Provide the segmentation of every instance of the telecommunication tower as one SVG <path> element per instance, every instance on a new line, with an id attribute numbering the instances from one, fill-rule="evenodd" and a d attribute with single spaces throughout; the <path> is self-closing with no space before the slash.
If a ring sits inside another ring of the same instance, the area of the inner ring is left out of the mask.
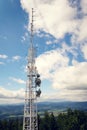
<path id="1" fill-rule="evenodd" d="M 38 130 L 37 112 L 37 98 L 40 97 L 41 92 L 40 87 L 41 83 L 40 76 L 38 73 L 37 69 L 35 65 L 36 51 L 36 50 L 33 43 L 33 34 L 34 36 L 33 31 L 33 13 L 34 11 L 32 7 L 32 15 L 31 28 L 30 43 L 28 58 L 27 73 L 27 81 L 26 85 L 25 98 L 24 110 L 23 125 L 23 130 Z"/>

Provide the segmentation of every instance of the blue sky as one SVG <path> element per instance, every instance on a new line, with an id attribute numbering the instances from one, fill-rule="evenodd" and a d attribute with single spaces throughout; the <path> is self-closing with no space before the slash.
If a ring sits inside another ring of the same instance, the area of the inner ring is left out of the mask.
<path id="1" fill-rule="evenodd" d="M 87 0 L 49 0 L 45 1 L 37 0 L 0 0 L 0 103 L 15 103 L 23 102 L 25 86 L 26 86 L 26 70 L 28 50 L 30 41 L 29 30 L 30 26 L 31 14 L 31 10 L 33 7 L 35 11 L 34 13 L 35 17 L 34 18 L 34 44 L 37 48 L 36 67 L 37 65 L 38 70 L 41 75 L 42 83 L 42 93 L 41 97 L 39 101 L 87 101 L 87 81 L 86 83 L 87 77 L 87 31 L 86 27 L 87 19 Z"/>

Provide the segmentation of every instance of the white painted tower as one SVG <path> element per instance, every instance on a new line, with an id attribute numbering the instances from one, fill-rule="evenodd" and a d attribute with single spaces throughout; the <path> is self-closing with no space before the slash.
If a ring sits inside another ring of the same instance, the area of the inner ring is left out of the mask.
<path id="1" fill-rule="evenodd" d="M 38 130 L 38 126 L 37 113 L 37 97 L 40 97 L 41 92 L 40 87 L 41 82 L 40 78 L 40 74 L 39 76 L 37 69 L 35 65 L 36 51 L 36 50 L 33 43 L 33 8 L 32 11 L 32 16 L 31 29 L 30 44 L 28 58 L 27 73 L 27 81 L 26 85 L 25 98 L 24 110 L 23 125 L 23 130 Z"/>

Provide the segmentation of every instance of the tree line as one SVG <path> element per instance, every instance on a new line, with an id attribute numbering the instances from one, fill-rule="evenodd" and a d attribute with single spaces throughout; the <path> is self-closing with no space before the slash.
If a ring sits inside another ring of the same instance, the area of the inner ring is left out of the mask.
<path id="1" fill-rule="evenodd" d="M 55 117 L 53 113 L 51 113 L 45 112 L 43 117 L 42 118 L 39 114 L 38 117 L 38 130 L 87 130 L 87 112 L 76 110 L 74 110 L 68 109 L 66 113 L 61 113 L 59 114 Z M 12 118 L 8 119 L 0 120 L 0 130 L 22 130 L 23 120 L 24 119 L 20 118 L 10 119 Z"/>

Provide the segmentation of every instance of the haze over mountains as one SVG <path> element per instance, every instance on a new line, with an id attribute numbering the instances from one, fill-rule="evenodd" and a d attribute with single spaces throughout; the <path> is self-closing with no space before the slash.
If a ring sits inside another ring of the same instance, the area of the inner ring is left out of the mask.
<path id="1" fill-rule="evenodd" d="M 87 102 L 41 102 L 39 103 L 38 104 L 38 111 L 40 115 L 41 113 L 41 115 L 46 111 L 50 112 L 54 112 L 55 113 L 56 111 L 56 115 L 57 114 L 61 112 L 65 112 L 68 108 L 80 110 L 87 111 Z M 23 112 L 24 106 L 23 104 L 15 104 L 11 105 L 0 105 L 0 119 L 12 118 L 17 117 L 21 117 L 23 116 Z"/>

